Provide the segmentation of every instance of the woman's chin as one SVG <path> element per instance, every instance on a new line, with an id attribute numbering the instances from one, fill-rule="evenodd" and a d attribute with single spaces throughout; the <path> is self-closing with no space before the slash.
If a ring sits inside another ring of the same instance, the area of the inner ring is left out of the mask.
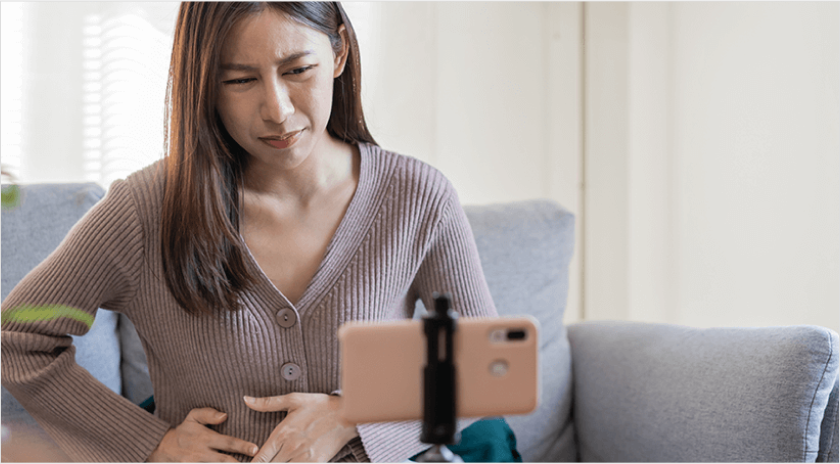
<path id="1" fill-rule="evenodd" d="M 299 142 L 288 148 L 284 149 L 261 149 L 250 152 L 249 169 L 253 172 L 259 173 L 263 171 L 291 171 L 300 167 L 307 159 L 309 155 L 309 151 Z"/>

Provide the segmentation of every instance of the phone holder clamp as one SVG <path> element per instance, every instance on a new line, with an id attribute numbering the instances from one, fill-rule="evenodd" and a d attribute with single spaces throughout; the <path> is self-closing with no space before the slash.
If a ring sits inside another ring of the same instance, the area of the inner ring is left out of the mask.
<path id="1" fill-rule="evenodd" d="M 445 446 L 459 442 L 460 437 L 456 427 L 457 398 L 456 377 L 453 348 L 454 334 L 457 329 L 457 313 L 451 309 L 451 295 L 434 293 L 434 307 L 423 319 L 424 332 L 427 340 L 427 361 L 424 371 L 424 402 L 423 407 L 424 415 L 420 440 L 424 443 L 431 444 L 432 448 L 416 458 L 418 462 L 462 462 L 464 461 Z"/>

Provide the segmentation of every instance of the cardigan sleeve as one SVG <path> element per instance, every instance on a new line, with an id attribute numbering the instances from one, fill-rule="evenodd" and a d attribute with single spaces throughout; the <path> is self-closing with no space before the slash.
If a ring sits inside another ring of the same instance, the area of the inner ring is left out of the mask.
<path id="1" fill-rule="evenodd" d="M 446 188 L 438 220 L 411 289 L 413 295 L 422 299 L 427 308 L 433 307 L 433 292 L 452 294 L 452 307 L 463 317 L 494 317 L 498 315 L 485 279 L 471 227 L 454 189 L 449 182 L 444 180 Z M 358 461 L 385 462 L 402 462 L 431 446 L 420 442 L 421 422 L 416 421 L 359 424 L 357 428 L 366 457 L 356 445 L 353 449 Z M 478 419 L 458 419 L 457 428 L 459 432 Z"/>
<path id="2" fill-rule="evenodd" d="M 145 461 L 169 429 L 170 425 L 110 390 L 75 362 L 75 350 L 70 335 L 83 335 L 90 331 L 98 307 L 119 311 L 129 304 L 137 290 L 141 266 L 144 260 L 143 231 L 129 186 L 121 180 L 113 184 L 108 194 L 76 224 L 54 252 L 22 279 L 2 304 L 2 383 L 71 458 L 78 461 Z"/>
<path id="3" fill-rule="evenodd" d="M 433 293 L 450 293 L 452 297 L 452 308 L 463 317 L 494 317 L 498 314 L 485 279 L 473 233 L 465 212 L 453 187 L 446 181 L 448 195 L 442 206 L 442 214 L 412 287 L 415 295 L 422 300 L 426 308 L 434 308 Z"/>

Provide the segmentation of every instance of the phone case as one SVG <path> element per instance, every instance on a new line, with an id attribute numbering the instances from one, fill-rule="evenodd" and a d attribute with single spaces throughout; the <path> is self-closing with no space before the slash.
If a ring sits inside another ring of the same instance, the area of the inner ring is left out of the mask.
<path id="1" fill-rule="evenodd" d="M 338 332 L 341 350 L 342 412 L 344 418 L 354 423 L 413 420 L 421 420 L 423 416 L 423 369 L 426 364 L 426 342 L 421 319 L 381 322 L 351 322 L 343 325 Z M 527 414 L 536 409 L 539 397 L 538 360 L 538 322 L 532 316 L 494 318 L 458 318 L 453 346 L 457 393 L 456 408 L 458 417 L 482 417 L 500 415 Z"/>

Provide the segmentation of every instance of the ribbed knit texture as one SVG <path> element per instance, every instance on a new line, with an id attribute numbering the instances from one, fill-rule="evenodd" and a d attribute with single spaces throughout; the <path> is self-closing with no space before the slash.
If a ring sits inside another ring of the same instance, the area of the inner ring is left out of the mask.
<path id="1" fill-rule="evenodd" d="M 266 397 L 296 392 L 331 393 L 340 389 L 340 362 L 337 329 L 347 321 L 411 318 L 417 298 L 432 308 L 432 292 L 451 292 L 454 308 L 467 318 L 497 315 L 483 275 L 471 229 L 452 186 L 439 171 L 417 160 L 385 151 L 374 145 L 360 144 L 361 169 L 358 187 L 319 268 L 296 307 L 290 304 L 249 256 L 250 264 L 259 274 L 257 288 L 241 296 L 244 308 L 236 313 L 220 312 L 222 317 L 191 316 L 180 308 L 166 287 L 163 276 L 159 236 L 163 184 L 158 162 L 113 184 L 107 196 L 75 225 L 58 249 L 21 281 L 4 302 L 3 312 L 24 305 L 61 304 L 95 315 L 97 307 L 123 312 L 134 324 L 146 351 L 156 404 L 154 416 L 108 389 L 76 364 L 69 334 L 82 335 L 89 329 L 84 323 L 65 317 L 43 322 L 4 322 L 2 328 L 2 383 L 73 459 L 84 461 L 145 461 L 170 427 L 180 425 L 192 408 L 211 407 L 228 413 L 228 419 L 213 430 L 262 445 L 287 413 L 258 413 L 244 406 L 243 396 Z M 419 442 L 420 423 L 416 422 L 359 424 L 360 437 L 347 444 L 333 461 L 401 462 L 428 447 Z M 275 314 L 286 307 L 294 311 L 298 321 L 288 329 L 279 325 Z M 287 363 L 300 365 L 302 375 L 294 381 L 284 380 L 280 367 Z M 251 460 L 245 455 L 235 455 L 242 462 Z"/>

